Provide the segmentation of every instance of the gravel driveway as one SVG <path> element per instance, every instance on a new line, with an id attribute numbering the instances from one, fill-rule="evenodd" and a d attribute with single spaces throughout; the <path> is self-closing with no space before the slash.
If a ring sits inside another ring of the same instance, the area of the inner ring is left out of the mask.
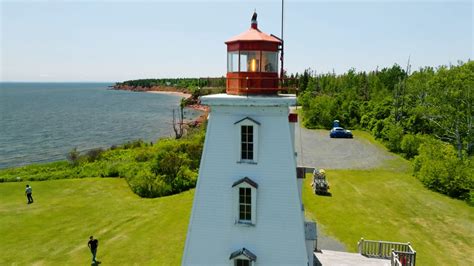
<path id="1" fill-rule="evenodd" d="M 363 138 L 358 138 L 356 134 L 353 139 L 330 139 L 328 130 L 313 130 L 302 128 L 297 124 L 295 133 L 296 145 L 296 149 L 298 153 L 298 165 L 303 166 L 328 169 L 363 169 L 374 168 L 382 165 L 387 160 L 394 158 L 390 153 L 376 146 Z M 340 251 L 346 251 L 346 246 L 333 238 L 325 234 L 318 226 L 318 248 L 322 249 Z"/>
<path id="2" fill-rule="evenodd" d="M 382 165 L 385 161 L 395 157 L 386 151 L 377 147 L 364 138 L 358 138 L 356 134 L 353 139 L 333 139 L 329 137 L 329 131 L 325 130 L 311 130 L 300 127 L 296 124 L 295 140 L 296 138 L 296 149 L 298 153 L 298 165 L 310 167 L 329 169 L 362 169 L 375 168 Z"/>

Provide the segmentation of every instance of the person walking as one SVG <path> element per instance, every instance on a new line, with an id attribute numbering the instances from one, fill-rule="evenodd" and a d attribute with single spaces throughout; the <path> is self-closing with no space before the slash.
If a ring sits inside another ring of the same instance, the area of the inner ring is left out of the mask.
<path id="1" fill-rule="evenodd" d="M 32 187 L 27 184 L 26 186 L 25 195 L 27 196 L 28 204 L 34 203 L 33 202 L 32 191 Z"/>
<path id="2" fill-rule="evenodd" d="M 93 264 L 98 263 L 96 259 L 97 250 L 98 246 L 98 241 L 96 238 L 95 240 L 93 236 L 90 236 L 90 240 L 88 242 L 88 247 L 90 248 L 92 255 L 92 262 Z"/>

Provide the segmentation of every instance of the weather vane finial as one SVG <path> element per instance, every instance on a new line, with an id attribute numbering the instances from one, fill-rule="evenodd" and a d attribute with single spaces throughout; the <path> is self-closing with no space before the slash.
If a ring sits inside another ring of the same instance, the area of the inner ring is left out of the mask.
<path id="1" fill-rule="evenodd" d="M 256 9 L 254 9 L 254 12 L 251 19 L 251 27 L 255 29 L 257 29 L 257 24 L 258 26 L 257 20 L 257 16 Z"/>

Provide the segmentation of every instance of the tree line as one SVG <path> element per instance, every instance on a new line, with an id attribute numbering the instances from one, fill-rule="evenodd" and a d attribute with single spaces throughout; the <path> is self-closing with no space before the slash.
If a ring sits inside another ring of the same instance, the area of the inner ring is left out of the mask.
<path id="1" fill-rule="evenodd" d="M 127 86 L 136 87 L 149 88 L 157 86 L 168 87 L 174 87 L 184 89 L 190 89 L 198 87 L 200 88 L 207 87 L 217 87 L 222 88 L 226 86 L 226 79 L 223 77 L 210 77 L 208 78 L 173 78 L 151 79 L 142 79 L 119 82 L 114 85 L 119 86 Z"/>
<path id="2" fill-rule="evenodd" d="M 367 130 L 384 143 L 390 151 L 401 154 L 409 159 L 413 159 L 415 175 L 429 188 L 456 198 L 474 202 L 473 158 L 474 148 L 473 121 L 474 85 L 474 61 L 451 66 L 425 67 L 411 73 L 409 65 L 404 69 L 398 65 L 369 72 L 358 72 L 353 69 L 339 76 L 333 73 L 317 74 L 309 68 L 301 74 L 292 75 L 298 80 L 299 86 L 298 102 L 302 105 L 303 123 L 307 128 L 331 128 L 333 120 L 338 119 L 344 127 Z"/>

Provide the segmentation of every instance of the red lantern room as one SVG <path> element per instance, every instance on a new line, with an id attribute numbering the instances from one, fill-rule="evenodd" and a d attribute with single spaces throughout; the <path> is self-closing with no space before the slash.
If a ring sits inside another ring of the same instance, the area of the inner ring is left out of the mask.
<path id="1" fill-rule="evenodd" d="M 240 95 L 260 95 L 277 94 L 278 90 L 278 56 L 280 45 L 282 44 L 281 40 L 274 36 L 264 33 L 258 29 L 257 18 L 255 11 L 252 17 L 250 29 L 232 38 L 225 42 L 227 46 L 227 75 L 226 90 L 227 94 Z"/>

